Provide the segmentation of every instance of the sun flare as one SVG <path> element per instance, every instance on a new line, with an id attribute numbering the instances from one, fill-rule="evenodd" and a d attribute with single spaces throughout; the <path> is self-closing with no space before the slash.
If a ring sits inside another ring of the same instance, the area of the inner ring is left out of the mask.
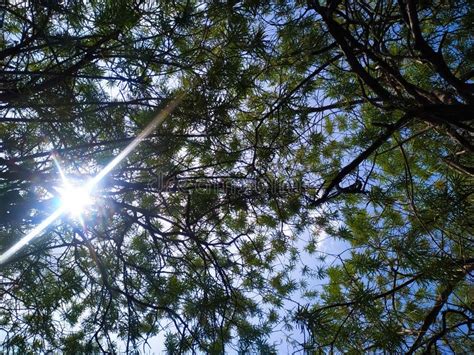
<path id="1" fill-rule="evenodd" d="M 82 187 L 70 185 L 66 186 L 59 187 L 61 206 L 65 209 L 66 212 L 75 217 L 80 217 L 92 203 L 92 198 L 89 189 Z"/>
<path id="2" fill-rule="evenodd" d="M 109 173 L 139 145 L 155 128 L 159 126 L 170 113 L 174 110 L 184 97 L 184 94 L 177 97 L 150 122 L 141 133 L 137 136 L 111 161 L 92 179 L 80 187 L 72 185 L 68 180 L 62 169 L 60 164 L 55 155 L 51 156 L 57 168 L 64 185 L 55 189 L 60 193 L 61 204 L 58 209 L 2 254 L 0 256 L 0 265 L 4 263 L 14 254 L 43 232 L 46 228 L 65 213 L 68 213 L 79 220 L 84 227 L 85 225 L 82 215 L 93 202 L 91 192 L 102 179 Z"/>

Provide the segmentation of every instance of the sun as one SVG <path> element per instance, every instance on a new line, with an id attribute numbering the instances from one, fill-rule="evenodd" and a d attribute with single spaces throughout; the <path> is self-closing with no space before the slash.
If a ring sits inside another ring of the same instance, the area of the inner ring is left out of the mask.
<path id="1" fill-rule="evenodd" d="M 91 192 L 97 184 L 137 147 L 143 140 L 151 134 L 178 105 L 184 99 L 184 94 L 177 97 L 148 124 L 142 132 L 137 136 L 111 161 L 90 180 L 81 187 L 76 187 L 72 186 L 63 171 L 56 154 L 52 154 L 52 158 L 63 182 L 63 186 L 55 189 L 60 193 L 61 206 L 42 222 L 30 231 L 17 242 L 2 254 L 0 254 L 0 265 L 7 261 L 10 257 L 39 235 L 52 223 L 60 217 L 64 213 L 66 212 L 77 217 L 85 229 L 85 224 L 81 215 L 92 202 Z"/>
<path id="2" fill-rule="evenodd" d="M 66 212 L 75 217 L 80 217 L 87 209 L 92 203 L 92 199 L 89 188 L 68 184 L 58 188 L 60 195 L 61 206 L 65 209 Z"/>

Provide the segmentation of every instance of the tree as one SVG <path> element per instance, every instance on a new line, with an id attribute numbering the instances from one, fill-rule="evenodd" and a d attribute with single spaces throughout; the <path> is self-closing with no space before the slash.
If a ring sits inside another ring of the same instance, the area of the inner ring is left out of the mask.
<path id="1" fill-rule="evenodd" d="M 191 351 L 221 353 L 235 346 L 242 352 L 271 352 L 268 334 L 282 323 L 288 327 L 301 326 L 308 339 L 298 345 L 309 352 L 333 351 L 466 352 L 472 347 L 472 287 L 469 282 L 474 266 L 472 237 L 472 120 L 474 96 L 471 25 L 473 14 L 471 2 L 355 1 L 261 2 L 257 1 L 200 3 L 191 0 L 170 2 L 120 1 L 18 3 L 2 5 L 1 74 L 0 247 L 5 251 L 59 207 L 61 178 L 58 164 L 73 184 L 84 184 L 130 143 L 159 112 L 169 111 L 166 120 L 100 182 L 93 193 L 94 202 L 80 219 L 65 215 L 3 265 L 0 315 L 5 349 L 83 351 L 136 351 L 158 333 L 165 334 L 168 353 Z M 324 234 L 343 241 L 348 248 L 328 254 L 318 242 Z M 303 294 L 295 311 L 284 300 Z M 306 266 L 302 254 L 313 254 L 313 262 Z M 299 239 L 313 232 L 305 246 Z M 324 279 L 323 289 L 315 284 Z"/>

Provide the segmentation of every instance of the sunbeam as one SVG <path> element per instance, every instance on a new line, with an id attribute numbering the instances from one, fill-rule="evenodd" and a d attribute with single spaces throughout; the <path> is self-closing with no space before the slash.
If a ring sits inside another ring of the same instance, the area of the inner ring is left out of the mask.
<path id="1" fill-rule="evenodd" d="M 61 194 L 61 206 L 47 218 L 11 247 L 0 256 L 0 264 L 4 263 L 14 254 L 26 245 L 33 239 L 41 234 L 48 226 L 59 218 L 65 213 L 77 214 L 79 219 L 84 209 L 90 201 L 90 194 L 100 181 L 109 173 L 124 159 L 148 136 L 152 133 L 179 104 L 182 100 L 185 94 L 181 94 L 170 102 L 145 128 L 135 139 L 131 142 L 91 180 L 82 188 L 76 188 L 71 186 L 58 162 L 54 159 L 64 185 L 61 193 L 61 188 L 58 189 Z"/>
<path id="2" fill-rule="evenodd" d="M 0 256 L 0 264 L 4 263 L 14 254 L 36 237 L 52 223 L 60 217 L 66 210 L 64 206 L 61 206 L 47 218 L 37 226 L 34 228 L 25 236 L 1 255 Z"/>

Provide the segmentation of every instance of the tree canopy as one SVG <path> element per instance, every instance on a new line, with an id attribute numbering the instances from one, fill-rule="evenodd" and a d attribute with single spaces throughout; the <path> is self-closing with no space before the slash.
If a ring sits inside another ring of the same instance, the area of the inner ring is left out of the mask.
<path id="1" fill-rule="evenodd" d="M 271 334 L 283 329 L 295 350 L 311 353 L 340 352 L 467 353 L 473 350 L 473 177 L 474 57 L 473 40 L 474 4 L 469 0 L 245 1 L 45 0 L 3 2 L 0 10 L 0 253 L 4 253 L 60 207 L 63 178 L 80 187 L 88 183 L 160 114 L 164 120 L 93 188 L 91 202 L 80 215 L 64 214 L 0 266 L 0 342 L 6 351 L 125 352 L 145 351 L 153 339 L 161 336 L 168 353 L 276 353 Z"/>

